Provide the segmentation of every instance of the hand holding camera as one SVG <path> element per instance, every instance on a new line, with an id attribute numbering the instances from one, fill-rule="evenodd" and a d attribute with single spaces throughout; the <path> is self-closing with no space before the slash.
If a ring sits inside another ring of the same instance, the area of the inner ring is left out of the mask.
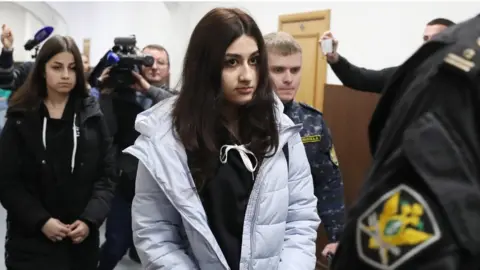
<path id="1" fill-rule="evenodd" d="M 99 82 L 102 83 L 106 81 L 106 79 L 110 78 L 109 77 L 109 74 L 111 70 L 111 67 L 108 67 L 104 69 L 101 74 L 99 78 L 98 79 Z"/>
<path id="2" fill-rule="evenodd" d="M 321 37 L 319 42 L 320 42 L 323 53 L 326 55 L 328 63 L 333 64 L 339 61 L 339 56 L 337 52 L 338 44 L 338 40 L 334 38 L 333 34 L 329 31 L 326 31 Z"/>
<path id="3" fill-rule="evenodd" d="M 151 86 L 150 84 L 142 75 L 135 71 L 132 71 L 133 78 L 134 77 L 137 81 L 137 82 L 131 86 L 135 90 L 143 93 L 147 91 Z"/>

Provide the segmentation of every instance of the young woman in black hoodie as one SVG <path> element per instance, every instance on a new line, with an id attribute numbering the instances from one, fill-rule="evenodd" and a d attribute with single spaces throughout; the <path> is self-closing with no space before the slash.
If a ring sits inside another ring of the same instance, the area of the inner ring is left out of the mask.
<path id="1" fill-rule="evenodd" d="M 113 194 L 115 173 L 112 143 L 103 115 L 95 98 L 89 95 L 85 82 L 81 54 L 71 37 L 55 36 L 45 42 L 38 55 L 33 69 L 24 85 L 12 95 L 7 113 L 7 121 L 0 137 L 0 202 L 7 211 L 7 233 L 5 245 L 5 258 L 7 269 L 16 270 L 46 269 L 59 270 L 95 270 L 98 261 L 99 241 L 99 228 L 106 217 Z"/>

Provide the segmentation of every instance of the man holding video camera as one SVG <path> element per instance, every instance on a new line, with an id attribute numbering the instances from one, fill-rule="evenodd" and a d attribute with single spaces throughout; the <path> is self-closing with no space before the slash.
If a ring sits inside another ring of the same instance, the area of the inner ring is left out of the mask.
<path id="1" fill-rule="evenodd" d="M 102 247 L 98 270 L 113 270 L 118 263 L 130 248 L 130 256 L 134 261 L 139 261 L 133 244 L 131 222 L 131 204 L 135 190 L 135 180 L 138 161 L 133 156 L 120 152 L 125 148 L 133 144 L 139 134 L 134 128 L 134 124 L 137 114 L 147 109 L 159 101 L 174 95 L 169 89 L 169 72 L 170 66 L 168 53 L 161 45 L 148 45 L 142 50 L 142 54 L 154 57 L 148 66 L 143 65 L 138 68 L 129 68 L 129 59 L 144 59 L 140 55 L 127 56 L 124 61 L 121 57 L 117 65 L 108 65 L 106 57 L 102 59 L 93 74 L 93 78 L 103 69 L 96 83 L 100 91 L 100 102 L 111 132 L 114 136 L 114 143 L 117 148 L 117 165 L 119 169 L 119 176 L 116 194 L 111 206 L 111 210 L 106 222 L 106 240 Z M 125 63 L 120 71 L 118 67 L 123 62 Z M 131 76 L 129 78 L 125 72 L 130 72 Z M 126 83 L 135 82 L 132 84 Z"/>

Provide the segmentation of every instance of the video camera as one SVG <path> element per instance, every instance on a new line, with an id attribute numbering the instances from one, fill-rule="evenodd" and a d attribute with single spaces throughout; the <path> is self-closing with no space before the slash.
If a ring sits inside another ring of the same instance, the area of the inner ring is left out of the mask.
<path id="1" fill-rule="evenodd" d="M 137 81 L 130 72 L 135 71 L 140 73 L 142 66 L 152 67 L 155 61 L 152 56 L 141 53 L 136 46 L 136 39 L 134 35 L 129 37 L 118 37 L 114 39 L 114 45 L 110 51 L 106 54 L 102 60 L 104 63 L 102 70 L 107 67 L 111 66 L 108 79 L 103 83 L 102 87 L 113 88 L 120 86 L 128 86 L 133 84 Z"/>

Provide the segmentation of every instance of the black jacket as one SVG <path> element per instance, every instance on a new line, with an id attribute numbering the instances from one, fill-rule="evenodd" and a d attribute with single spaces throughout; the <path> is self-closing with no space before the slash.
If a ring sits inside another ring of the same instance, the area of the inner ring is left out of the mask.
<path id="1" fill-rule="evenodd" d="M 0 56 L 0 88 L 8 90 L 16 91 L 26 80 L 30 72 L 33 68 L 34 62 L 29 61 L 22 64 L 17 67 L 14 67 L 13 56 L 13 51 L 9 51 L 2 49 Z"/>
<path id="2" fill-rule="evenodd" d="M 109 129 L 114 139 L 114 146 L 116 149 L 117 166 L 119 171 L 117 190 L 123 195 L 126 200 L 130 202 L 133 200 L 135 189 L 135 181 L 138 163 L 138 159 L 133 156 L 121 152 L 126 148 L 132 145 L 140 134 L 135 129 L 135 122 L 137 115 L 163 99 L 173 96 L 175 94 L 164 88 L 151 86 L 153 88 L 144 95 L 138 97 L 135 90 L 127 87 L 124 88 L 120 87 L 110 94 L 102 94 L 100 98 L 101 107 L 107 121 Z M 139 98 L 146 103 L 141 105 Z"/>
<path id="3" fill-rule="evenodd" d="M 383 95 L 372 118 L 369 132 L 374 162 L 357 202 L 350 210 L 347 223 L 331 268 L 335 270 L 351 270 L 353 265 L 356 270 L 384 269 L 451 270 L 480 269 L 480 98 L 480 15 L 470 20 L 449 28 L 422 46 L 395 74 Z"/>
<path id="4" fill-rule="evenodd" d="M 79 129 L 73 175 L 66 180 L 59 177 L 57 168 L 53 169 L 42 141 L 42 105 L 38 110 L 26 111 L 19 110 L 14 107 L 7 111 L 8 118 L 0 138 L 0 201 L 7 212 L 7 233 L 5 245 L 7 269 L 49 269 L 56 270 L 83 269 L 87 270 L 96 268 L 99 242 L 98 229 L 106 218 L 113 195 L 115 172 L 114 157 L 112 151 L 112 141 L 99 106 L 93 97 L 79 98 L 73 104 L 73 109 L 77 114 L 76 124 Z M 90 226 L 90 235 L 79 245 L 72 244 L 69 238 L 57 243 L 50 241 L 40 230 L 50 217 L 56 218 L 68 225 L 78 219 L 83 221 Z M 63 199 L 63 203 L 59 203 L 58 197 Z M 78 268 L 72 268 L 74 264 Z"/>
<path id="5" fill-rule="evenodd" d="M 330 64 L 330 65 L 335 74 L 345 86 L 353 89 L 368 92 L 377 93 L 381 93 L 390 79 L 397 69 L 399 67 L 391 67 L 379 70 L 374 70 L 358 67 L 354 65 L 347 61 L 344 57 L 340 56 L 338 63 Z"/>

